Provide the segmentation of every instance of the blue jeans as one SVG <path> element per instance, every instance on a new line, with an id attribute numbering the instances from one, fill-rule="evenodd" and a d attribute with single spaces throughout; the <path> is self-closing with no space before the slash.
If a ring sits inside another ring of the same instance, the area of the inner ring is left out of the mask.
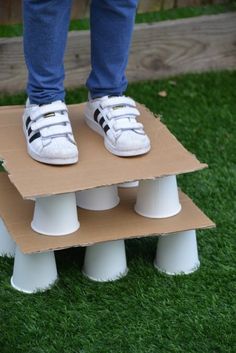
<path id="1" fill-rule="evenodd" d="M 64 67 L 64 57 L 69 26 L 72 0 L 23 0 L 23 13 L 24 27 L 23 40 L 25 60 L 28 71 L 28 81 L 26 90 L 31 103 L 40 104 L 46 104 L 56 100 L 65 100 L 64 80 L 65 76 Z M 126 90 L 128 82 L 125 74 L 125 70 L 127 65 L 138 0 L 91 0 L 90 11 L 91 43 L 91 65 L 92 69 L 86 82 L 86 86 L 90 92 L 92 98 L 107 95 L 120 95 Z"/>

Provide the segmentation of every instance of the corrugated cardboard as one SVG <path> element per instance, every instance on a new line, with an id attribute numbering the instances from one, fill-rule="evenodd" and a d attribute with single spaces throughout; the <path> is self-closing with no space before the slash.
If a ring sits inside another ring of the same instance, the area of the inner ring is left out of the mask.
<path id="1" fill-rule="evenodd" d="M 134 210 L 137 189 L 119 189 L 121 201 L 119 205 L 112 209 L 107 211 L 88 211 L 78 208 L 78 214 L 81 226 L 79 230 L 70 235 L 57 237 L 41 235 L 33 231 L 30 226 L 33 217 L 34 205 L 34 201 L 28 200 L 23 200 L 21 196 L 10 182 L 6 173 L 0 173 L 0 214 L 4 221 L 8 230 L 18 245 L 24 253 L 30 253 L 41 252 L 79 246 L 85 246 L 101 242 L 122 239 L 145 237 L 158 234 L 161 235 L 178 231 L 213 227 L 214 223 L 207 217 L 203 213 L 184 193 L 180 192 L 180 199 L 182 206 L 182 211 L 176 216 L 164 219 L 151 219 L 138 215 Z"/>
<path id="2" fill-rule="evenodd" d="M 103 138 L 88 128 L 83 119 L 83 112 L 84 104 L 77 104 L 68 106 L 74 134 L 78 144 L 80 153 L 80 159 L 79 163 L 69 166 L 51 166 L 34 161 L 27 153 L 26 148 L 26 144 L 22 128 L 22 120 L 23 106 L 2 107 L 0 110 L 0 157 L 4 162 L 4 166 L 8 172 L 11 181 L 19 191 L 23 198 L 28 198 L 36 196 L 43 196 L 87 189 L 105 185 L 110 185 L 134 180 L 149 179 L 166 175 L 175 175 L 199 170 L 207 166 L 199 162 L 196 157 L 187 151 L 170 132 L 145 106 L 138 104 L 138 107 L 141 113 L 140 121 L 144 124 L 146 132 L 150 136 L 152 148 L 148 154 L 141 156 L 129 158 L 115 156 L 106 150 L 103 142 Z"/>

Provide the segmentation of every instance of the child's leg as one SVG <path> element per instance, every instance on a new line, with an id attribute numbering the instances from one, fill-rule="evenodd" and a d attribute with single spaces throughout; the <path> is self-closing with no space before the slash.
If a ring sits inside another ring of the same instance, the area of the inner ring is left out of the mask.
<path id="1" fill-rule="evenodd" d="M 91 56 L 92 70 L 86 83 L 86 85 L 90 92 L 92 98 L 96 97 L 100 97 L 113 94 L 118 95 L 122 94 L 127 89 L 127 80 L 125 76 L 125 70 L 127 65 L 129 52 L 137 5 L 138 0 L 92 0 L 90 10 L 91 36 Z"/>
<path id="2" fill-rule="evenodd" d="M 64 71 L 64 66 L 63 62 L 69 24 L 71 7 L 72 0 L 23 0 L 24 30 L 24 49 L 25 59 L 28 70 L 28 76 L 27 93 L 30 99 L 30 103 L 41 104 L 51 103 L 56 100 L 64 100 L 65 96 L 63 81 L 65 76 Z"/>
<path id="3" fill-rule="evenodd" d="M 127 87 L 127 80 L 125 76 L 125 70 L 127 65 L 132 34 L 138 0 L 92 0 L 90 13 L 91 19 L 91 54 L 92 70 L 86 84 L 91 96 L 88 101 L 85 107 L 85 120 L 89 127 L 104 137 L 104 143 L 106 148 L 112 153 L 119 156 L 134 156 L 146 153 L 150 150 L 150 141 L 143 128 L 143 125 L 136 120 L 139 114 L 135 101 L 123 94 Z"/>
<path id="4" fill-rule="evenodd" d="M 23 129 L 27 144 L 27 149 L 30 156 L 37 161 L 49 164 L 72 164 L 78 162 L 78 150 L 74 139 L 66 105 L 63 101 L 65 97 L 64 87 L 63 83 L 64 79 L 64 68 L 63 61 L 66 44 L 68 28 L 70 19 L 71 0 L 23 0 L 24 26 L 24 47 L 25 59 L 28 70 L 28 79 L 27 92 L 29 99 L 27 99 L 23 115 Z"/>

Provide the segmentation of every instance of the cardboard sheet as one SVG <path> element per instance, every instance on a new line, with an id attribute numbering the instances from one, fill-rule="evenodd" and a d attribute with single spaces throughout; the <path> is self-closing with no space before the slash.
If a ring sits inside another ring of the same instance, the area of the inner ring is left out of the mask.
<path id="1" fill-rule="evenodd" d="M 146 132 L 150 136 L 152 148 L 148 154 L 131 158 L 119 157 L 113 155 L 105 149 L 102 137 L 89 129 L 83 120 L 84 103 L 68 106 L 74 134 L 79 147 L 80 155 L 79 163 L 69 166 L 52 166 L 36 162 L 27 155 L 26 144 L 22 128 L 22 120 L 23 106 L 10 106 L 0 108 L 0 157 L 4 162 L 4 166 L 8 172 L 11 181 L 19 191 L 23 198 L 29 198 L 35 196 L 43 196 L 87 189 L 105 185 L 109 185 L 136 180 L 149 179 L 166 175 L 175 175 L 199 170 L 207 166 L 199 162 L 194 155 L 188 152 L 159 120 L 145 106 L 138 104 L 141 114 L 139 121 L 144 124 Z"/>
<path id="2" fill-rule="evenodd" d="M 42 235 L 37 233 L 32 230 L 30 224 L 33 217 L 34 207 L 34 201 L 28 200 L 23 200 L 21 196 L 10 182 L 6 173 L 0 173 L 0 214 L 9 232 L 20 248 L 25 253 L 30 253 L 41 252 L 79 246 L 85 246 L 101 242 L 122 239 L 136 238 L 157 235 L 162 235 L 178 231 L 213 227 L 214 223 L 182 192 L 180 194 L 180 201 L 182 205 L 182 210 L 178 215 L 164 219 L 152 219 L 140 216 L 134 210 L 137 188 L 128 189 L 119 188 L 119 194 L 121 199 L 120 204 L 111 210 L 103 211 L 88 211 L 78 208 L 78 212 L 79 220 L 81 225 L 79 230 L 69 235 L 59 237 Z"/>

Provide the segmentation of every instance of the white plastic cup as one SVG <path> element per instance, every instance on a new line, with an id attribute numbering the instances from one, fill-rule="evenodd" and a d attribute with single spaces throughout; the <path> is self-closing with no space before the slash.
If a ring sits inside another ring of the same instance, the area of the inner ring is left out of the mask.
<path id="1" fill-rule="evenodd" d="M 23 254 L 17 246 L 16 251 L 14 263 L 13 275 L 11 279 L 11 283 L 12 287 L 21 292 L 28 293 L 34 293 L 38 291 L 44 291 L 51 288 L 51 287 L 55 282 L 58 278 L 54 252 L 50 252 L 29 254 Z"/>
<path id="2" fill-rule="evenodd" d="M 123 277 L 128 273 L 125 248 L 125 244 L 124 240 L 116 240 L 118 241 L 113 241 L 96 244 L 88 247 L 86 249 L 83 271 L 82 271 L 84 275 L 92 280 L 100 282 L 114 281 Z"/>
<path id="3" fill-rule="evenodd" d="M 74 232 L 79 229 L 80 225 L 78 218 L 75 193 L 67 193 L 61 194 L 36 198 L 33 219 L 31 223 L 31 226 L 33 230 L 39 233 L 52 236 L 61 236 L 69 234 Z"/>
<path id="4" fill-rule="evenodd" d="M 151 218 L 165 218 L 173 216 L 177 214 L 181 211 L 181 205 L 179 201 L 178 186 L 177 188 L 176 176 L 166 176 L 150 180 L 141 180 L 139 183 L 135 207 L 134 208 L 137 213 L 143 216 Z"/>
<path id="5" fill-rule="evenodd" d="M 111 185 L 113 186 L 108 186 L 95 188 L 76 192 L 77 205 L 82 208 L 89 210 L 95 210 L 95 211 L 111 209 L 118 205 L 120 201 L 118 194 L 118 190 L 116 185 Z"/>
<path id="6" fill-rule="evenodd" d="M 118 187 L 123 188 L 131 188 L 138 187 L 139 185 L 139 181 L 134 181 L 130 182 L 126 182 L 119 184 L 118 183 Z"/>
<path id="7" fill-rule="evenodd" d="M 12 239 L 6 228 L 6 227 L 1 217 L 0 220 L 0 256 L 13 257 L 14 257 L 15 253 L 15 243 Z"/>
<path id="8" fill-rule="evenodd" d="M 191 230 L 187 231 L 179 232 L 159 237 L 154 265 L 159 271 L 171 275 L 189 274 L 197 270 L 200 265 L 198 254 L 196 235 L 195 230 Z"/>

